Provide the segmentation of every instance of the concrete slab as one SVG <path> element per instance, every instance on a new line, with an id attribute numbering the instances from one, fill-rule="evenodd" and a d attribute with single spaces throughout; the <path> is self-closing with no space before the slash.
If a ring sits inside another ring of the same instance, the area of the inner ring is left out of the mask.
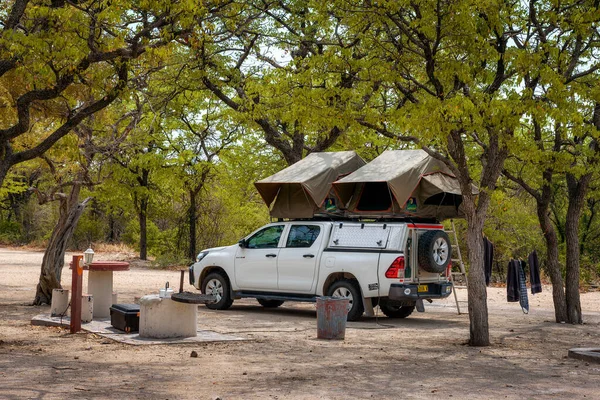
<path id="1" fill-rule="evenodd" d="M 568 351 L 568 357 L 596 363 L 600 363 L 600 348 L 573 348 Z"/>
<path id="2" fill-rule="evenodd" d="M 181 344 L 205 342 L 236 341 L 245 341 L 249 339 L 207 330 L 197 330 L 197 337 L 180 338 L 158 339 L 140 338 L 138 333 L 125 333 L 112 327 L 109 319 L 102 319 L 98 320 L 93 320 L 88 323 L 82 323 L 82 330 L 97 334 L 103 337 L 123 343 L 133 345 Z M 70 317 L 52 317 L 47 314 L 39 314 L 31 320 L 32 325 L 41 326 L 55 326 L 70 327 Z"/>

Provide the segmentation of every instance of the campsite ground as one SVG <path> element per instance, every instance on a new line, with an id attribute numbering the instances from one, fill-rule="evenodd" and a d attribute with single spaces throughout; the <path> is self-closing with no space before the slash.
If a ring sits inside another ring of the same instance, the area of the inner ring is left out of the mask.
<path id="1" fill-rule="evenodd" d="M 131 398 L 156 399 L 339 399 L 397 398 L 516 399 L 598 398 L 600 391 L 600 364 L 566 358 L 568 349 L 575 347 L 600 347 L 600 292 L 582 293 L 585 325 L 554 324 L 550 288 L 531 299 L 531 314 L 524 315 L 517 304 L 506 302 L 503 288 L 488 289 L 489 318 L 492 347 L 474 348 L 465 345 L 469 329 L 468 316 L 457 314 L 450 300 L 426 306 L 427 313 L 416 313 L 404 320 L 366 318 L 349 324 L 344 342 L 316 340 L 315 306 L 311 304 L 289 303 L 276 310 L 264 310 L 253 300 L 236 301 L 230 311 L 218 312 L 199 307 L 199 328 L 244 337 L 249 341 L 174 345 L 130 346 L 87 333 L 72 335 L 66 329 L 31 326 L 32 316 L 49 311 L 49 307 L 29 307 L 34 296 L 42 253 L 17 249 L 0 249 L 0 399 Z M 130 271 L 115 273 L 115 286 L 120 302 L 133 302 L 133 297 L 156 292 L 167 281 L 178 282 L 178 272 L 151 269 L 134 266 Z M 95 259 L 122 259 L 124 254 L 98 254 Z M 63 286 L 70 286 L 69 270 L 65 268 Z M 189 357 L 192 351 L 199 353 L 197 358 Z"/>

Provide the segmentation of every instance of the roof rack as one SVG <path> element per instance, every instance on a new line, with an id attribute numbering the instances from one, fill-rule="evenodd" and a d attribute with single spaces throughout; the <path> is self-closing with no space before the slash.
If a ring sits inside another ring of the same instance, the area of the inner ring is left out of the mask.
<path id="1" fill-rule="evenodd" d="M 383 215 L 379 216 L 373 215 L 350 215 L 328 214 L 315 214 L 313 218 L 278 218 L 274 220 L 281 222 L 284 221 L 339 221 L 362 222 L 388 222 L 431 223 L 439 223 L 439 221 L 434 218 L 420 218 Z"/>

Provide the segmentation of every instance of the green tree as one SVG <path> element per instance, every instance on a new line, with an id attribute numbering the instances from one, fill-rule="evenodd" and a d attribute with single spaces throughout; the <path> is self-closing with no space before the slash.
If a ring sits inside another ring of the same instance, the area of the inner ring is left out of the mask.
<path id="1" fill-rule="evenodd" d="M 160 190 L 160 185 L 156 182 L 162 179 L 169 179 L 163 170 L 165 163 L 165 155 L 162 150 L 163 142 L 163 137 L 155 131 L 158 123 L 144 114 L 144 104 L 138 103 L 131 115 L 132 119 L 125 130 L 124 134 L 119 136 L 123 139 L 117 150 L 107 149 L 112 162 L 109 167 L 111 178 L 101 189 L 104 198 L 110 200 L 114 207 L 124 209 L 129 208 L 122 202 L 130 201 L 135 211 L 139 227 L 139 239 L 140 259 L 146 260 L 148 256 L 148 215 L 152 200 L 152 193 Z"/>
<path id="2" fill-rule="evenodd" d="M 204 92 L 196 92 L 200 95 L 182 93 L 181 96 L 185 98 L 185 104 L 176 104 L 176 100 L 169 103 L 165 119 L 172 121 L 165 133 L 168 144 L 167 150 L 171 157 L 168 162 L 172 164 L 176 175 L 188 196 L 187 220 L 188 234 L 187 256 L 191 260 L 195 260 L 197 249 L 197 221 L 199 217 L 198 202 L 202 190 L 206 188 L 207 184 L 214 173 L 214 165 L 218 160 L 219 154 L 241 136 L 243 132 L 243 127 L 231 124 L 229 120 L 219 109 L 220 103 L 209 100 L 204 100 Z"/>
<path id="3" fill-rule="evenodd" d="M 335 15 L 343 16 L 345 27 L 361 33 L 360 40 L 363 48 L 369 49 L 361 60 L 365 65 L 359 78 L 373 82 L 379 89 L 376 95 L 370 96 L 368 107 L 353 114 L 357 123 L 392 139 L 413 142 L 449 167 L 460 183 L 467 224 L 467 241 L 469 252 L 469 288 L 470 345 L 489 346 L 488 316 L 483 265 L 483 229 L 496 183 L 515 138 L 515 133 L 525 110 L 521 102 L 522 94 L 518 86 L 516 65 L 519 49 L 514 45 L 515 36 L 527 28 L 526 10 L 519 3 L 460 1 L 406 1 L 357 4 L 342 1 L 322 6 Z M 480 188 L 477 196 L 473 191 L 474 182 Z"/>
<path id="4" fill-rule="evenodd" d="M 194 82 L 207 88 L 213 96 L 233 111 L 232 117 L 247 128 L 262 132 L 265 141 L 279 151 L 290 166 L 309 153 L 328 150 L 343 134 L 349 134 L 350 124 L 342 118 L 344 110 L 350 107 L 361 108 L 370 96 L 363 92 L 359 98 L 354 96 L 359 80 L 353 65 L 361 55 L 353 50 L 356 34 L 345 33 L 339 22 L 315 12 L 312 1 L 292 1 L 268 2 L 261 0 L 250 0 L 239 5 L 237 12 L 244 16 L 242 24 L 232 26 L 227 19 L 215 18 L 212 27 L 219 33 L 209 40 L 191 37 L 187 45 L 202 68 L 198 70 Z"/>
<path id="5" fill-rule="evenodd" d="M 62 0 L 45 1 L 39 0 L 7 0 L 0 5 L 0 85 L 8 107 L 3 108 L 0 129 L 0 187 L 12 166 L 40 156 L 86 118 L 111 104 L 125 89 L 128 81 L 137 77 L 139 70 L 151 70 L 161 58 L 161 50 L 176 40 L 189 34 L 192 25 L 202 25 L 208 16 L 222 11 L 230 3 L 219 1 L 199 4 L 192 1 L 163 2 L 159 1 L 133 2 L 129 0 L 114 0 L 109 2 L 93 0 L 70 2 Z M 53 128 L 40 134 L 31 129 L 37 121 Z M 136 71 L 135 76 L 130 72 L 134 67 Z"/>
<path id="6" fill-rule="evenodd" d="M 50 304 L 52 297 L 52 289 L 61 288 L 61 278 L 65 252 L 71 238 L 79 220 L 91 198 L 88 197 L 82 201 L 79 200 L 81 189 L 86 186 L 91 186 L 89 171 L 94 155 L 91 145 L 91 130 L 89 126 L 79 125 L 76 129 L 82 152 L 72 143 L 63 143 L 64 148 L 53 152 L 59 159 L 55 161 L 47 155 L 43 156 L 54 182 L 48 190 L 44 191 L 34 187 L 30 189 L 36 193 L 40 205 L 54 201 L 59 203 L 59 212 L 58 219 L 53 229 L 42 261 L 40 274 L 33 305 Z"/>
<path id="7" fill-rule="evenodd" d="M 519 67 L 524 71 L 523 80 L 527 101 L 531 106 L 528 113 L 529 121 L 521 139 L 522 149 L 515 149 L 515 162 L 509 163 L 505 175 L 522 186 L 536 200 L 538 217 L 546 242 L 547 270 L 552 281 L 556 322 L 582 323 L 579 293 L 581 245 L 579 231 L 581 217 L 590 183 L 597 171 L 598 157 L 598 134 L 600 127 L 600 115 L 598 79 L 599 34 L 596 27 L 600 19 L 600 11 L 598 3 L 573 1 L 557 3 L 529 1 L 528 18 L 531 27 L 529 36 L 514 43 L 525 53 L 519 61 Z M 554 196 L 557 176 L 565 181 L 567 208 L 563 226 L 559 225 L 560 231 L 566 242 L 566 276 L 563 282 L 559 259 L 559 242 L 549 211 L 553 202 L 557 200 Z"/>

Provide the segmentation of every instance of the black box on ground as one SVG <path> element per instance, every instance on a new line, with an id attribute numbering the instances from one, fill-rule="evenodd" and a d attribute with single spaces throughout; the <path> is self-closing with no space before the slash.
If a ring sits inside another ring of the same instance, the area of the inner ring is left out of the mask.
<path id="1" fill-rule="evenodd" d="M 124 331 L 128 333 L 133 332 L 137 332 L 139 329 L 139 325 L 140 307 L 136 304 L 114 304 L 110 307 L 111 325 L 115 328 Z"/>

